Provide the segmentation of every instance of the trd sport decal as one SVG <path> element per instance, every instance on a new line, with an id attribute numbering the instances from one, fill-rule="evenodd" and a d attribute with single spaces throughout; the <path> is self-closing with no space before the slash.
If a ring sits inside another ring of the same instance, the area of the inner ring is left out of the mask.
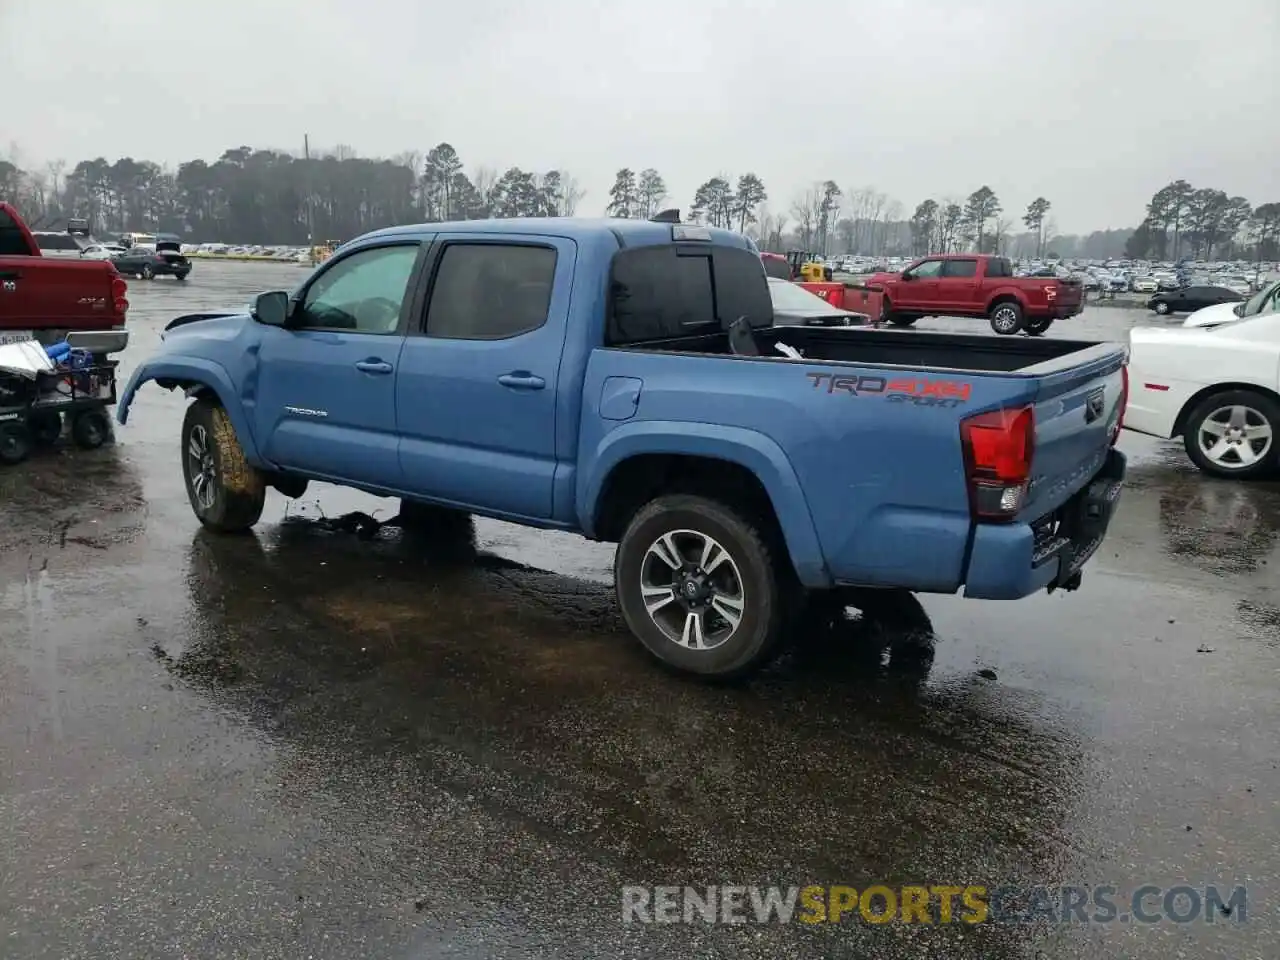
<path id="1" fill-rule="evenodd" d="M 805 374 L 816 390 L 822 390 L 829 394 L 839 393 L 851 396 L 873 395 L 885 397 L 889 402 L 908 403 L 918 406 L 953 408 L 968 401 L 971 395 L 971 383 L 960 381 L 907 378 L 891 379 L 874 375 L 839 375 L 827 373 L 811 372 Z"/>

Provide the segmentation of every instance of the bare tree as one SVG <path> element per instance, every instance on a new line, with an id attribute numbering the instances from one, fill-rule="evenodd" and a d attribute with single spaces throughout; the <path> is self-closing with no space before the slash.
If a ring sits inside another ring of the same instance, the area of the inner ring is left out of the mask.
<path id="1" fill-rule="evenodd" d="M 494 188 L 498 180 L 498 174 L 494 168 L 486 166 L 477 166 L 474 171 L 471 179 L 483 208 L 490 211 L 490 216 L 492 216 L 490 204 Z"/>
<path id="2" fill-rule="evenodd" d="M 561 202 L 562 216 L 571 217 L 575 215 L 577 206 L 585 195 L 585 191 L 581 188 L 578 179 L 565 171 L 561 173 Z"/>
<path id="3" fill-rule="evenodd" d="M 797 222 L 797 233 L 800 246 L 807 250 L 812 246 L 817 225 L 822 212 L 823 196 L 822 184 L 818 183 L 811 186 L 793 201 L 790 212 Z"/>

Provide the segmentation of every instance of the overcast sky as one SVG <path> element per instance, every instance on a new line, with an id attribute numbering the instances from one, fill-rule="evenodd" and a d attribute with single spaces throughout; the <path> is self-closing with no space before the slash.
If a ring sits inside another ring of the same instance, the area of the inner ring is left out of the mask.
<path id="1" fill-rule="evenodd" d="M 242 144 L 300 151 L 305 132 L 315 145 L 351 144 L 361 156 L 391 155 L 449 140 L 468 166 L 569 169 L 588 192 L 578 213 L 599 214 L 617 168 L 656 166 L 681 208 L 708 176 L 753 171 L 763 178 L 775 209 L 785 209 L 810 182 L 830 178 L 846 189 L 874 186 L 910 208 L 926 197 L 962 197 L 985 182 L 1017 214 L 1038 194 L 1048 197 L 1061 232 L 1135 225 L 1151 192 L 1176 177 L 1262 202 L 1280 200 L 1280 0 L 1083 0 L 1049 3 L 1042 0 L 737 0 L 524 0 L 165 0 L 137 5 L 109 0 L 0 0 L 0 88 L 8 91 L 0 118 L 0 152 L 17 144 L 21 164 L 127 155 L 171 165 Z"/>

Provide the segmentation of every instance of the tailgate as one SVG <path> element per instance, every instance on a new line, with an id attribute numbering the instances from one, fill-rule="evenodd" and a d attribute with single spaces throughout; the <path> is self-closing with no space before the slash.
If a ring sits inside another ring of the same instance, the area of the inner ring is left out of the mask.
<path id="1" fill-rule="evenodd" d="M 105 261 L 72 260 L 43 257 L 30 257 L 14 267 L 17 298 L 13 315 L 5 313 L 0 324 L 9 329 L 29 329 L 104 330 L 124 325 L 124 318 L 115 311 L 112 286 L 118 274 L 113 265 Z"/>
<path id="2" fill-rule="evenodd" d="M 1119 344 L 1105 344 L 1040 365 L 1048 369 L 1041 375 L 1034 366 L 1023 372 L 1037 374 L 1039 380 L 1034 395 L 1036 433 L 1027 500 L 1019 519 L 1032 522 L 1058 508 L 1087 483 L 1102 466 L 1118 430 L 1124 402 L 1126 350 Z"/>
<path id="3" fill-rule="evenodd" d="M 1066 279 L 1057 281 L 1058 292 L 1057 297 L 1060 306 L 1079 306 L 1083 301 L 1083 284 L 1077 280 Z"/>

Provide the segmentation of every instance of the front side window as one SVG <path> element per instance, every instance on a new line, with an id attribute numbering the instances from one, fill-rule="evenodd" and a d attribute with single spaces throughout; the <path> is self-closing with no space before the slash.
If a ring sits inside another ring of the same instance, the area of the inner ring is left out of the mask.
<path id="1" fill-rule="evenodd" d="M 543 246 L 491 243 L 472 244 L 454 243 L 446 246 L 437 269 L 427 313 L 426 333 L 429 337 L 475 340 L 505 339 L 531 332 L 543 326 L 548 316 L 557 258 L 555 249 Z"/>
<path id="2" fill-rule="evenodd" d="M 303 328 L 344 330 L 375 334 L 395 333 L 399 327 L 401 312 L 419 249 L 417 245 L 401 245 L 364 250 L 331 264 L 306 290 L 295 325 Z"/>

